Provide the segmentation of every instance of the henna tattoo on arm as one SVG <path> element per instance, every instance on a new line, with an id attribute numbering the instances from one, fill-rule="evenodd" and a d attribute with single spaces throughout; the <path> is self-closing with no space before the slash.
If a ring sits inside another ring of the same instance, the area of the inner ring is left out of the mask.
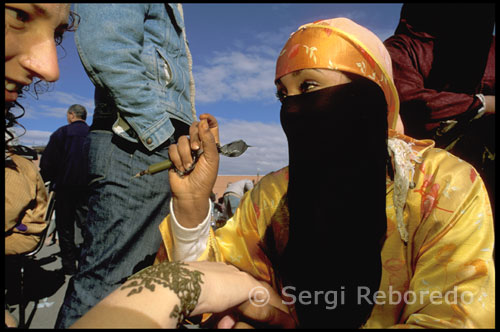
<path id="1" fill-rule="evenodd" d="M 121 290 L 132 288 L 127 296 L 141 293 L 143 289 L 148 289 L 154 293 L 156 285 L 171 289 L 177 295 L 180 300 L 180 307 L 176 304 L 169 318 L 176 318 L 178 325 L 193 311 L 197 304 L 201 292 L 201 288 L 200 284 L 203 283 L 201 276 L 204 275 L 202 272 L 185 268 L 186 264 L 182 262 L 163 262 L 161 264 L 150 266 L 136 273 L 128 278 L 129 283 L 121 287 Z"/>

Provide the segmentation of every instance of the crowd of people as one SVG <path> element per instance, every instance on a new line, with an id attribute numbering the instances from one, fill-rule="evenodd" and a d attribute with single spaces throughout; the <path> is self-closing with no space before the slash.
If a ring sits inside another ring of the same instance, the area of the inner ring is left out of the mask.
<path id="1" fill-rule="evenodd" d="M 400 23 L 393 36 L 383 42 L 371 31 L 347 18 L 331 18 L 300 25 L 286 42 L 277 59 L 274 81 L 281 104 L 280 121 L 288 142 L 289 165 L 263 177 L 258 183 L 237 183 L 224 194 L 229 218 L 221 228 L 211 228 L 214 206 L 211 197 L 219 166 L 219 124 L 213 114 L 196 115 L 191 61 L 181 4 L 75 4 L 72 12 L 68 4 L 6 4 L 5 44 L 6 192 L 6 257 L 21 254 L 35 247 L 46 224 L 43 217 L 48 202 L 43 180 L 53 183 L 56 194 L 56 218 L 65 273 L 72 275 L 56 323 L 55 328 L 134 327 L 177 327 L 189 318 L 205 326 L 228 327 L 334 328 L 441 327 L 450 328 L 495 327 L 494 215 L 491 203 L 494 199 L 494 145 L 488 136 L 494 132 L 494 10 L 465 4 L 441 5 L 403 5 Z M 67 30 L 74 30 L 79 56 L 96 90 L 93 122 L 88 128 L 81 105 L 72 105 L 67 112 L 69 124 L 55 131 L 41 159 L 41 175 L 31 161 L 18 154 L 10 131 L 25 111 L 17 98 L 37 80 L 54 83 L 59 77 L 56 47 Z M 478 36 L 467 60 L 457 55 L 465 50 L 456 22 L 464 22 Z M 135 179 L 133 174 L 169 157 L 176 168 Z M 321 181 L 311 180 L 312 167 L 325 162 L 322 151 L 326 141 L 334 145 L 335 153 L 320 175 Z M 84 241 L 80 250 L 75 250 L 73 235 L 75 221 L 81 227 Z M 6 326 L 16 326 L 6 307 Z M 193 169 L 193 153 L 203 149 Z M 73 182 L 72 171 L 86 175 Z M 308 48 L 315 47 L 315 57 L 309 56 Z M 445 15 L 450 24 L 440 25 Z"/>

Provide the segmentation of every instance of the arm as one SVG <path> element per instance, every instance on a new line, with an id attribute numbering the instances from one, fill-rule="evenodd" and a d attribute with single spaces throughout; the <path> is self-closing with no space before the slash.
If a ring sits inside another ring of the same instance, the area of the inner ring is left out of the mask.
<path id="1" fill-rule="evenodd" d="M 169 177 L 172 193 L 172 210 L 175 211 L 176 218 L 180 225 L 186 228 L 193 228 L 199 225 L 206 217 L 209 210 L 210 195 L 217 177 L 219 158 L 218 150 L 216 145 L 219 141 L 218 130 L 218 124 L 215 118 L 209 114 L 202 114 L 200 117 L 200 122 L 195 122 L 191 125 L 189 139 L 186 135 L 180 137 L 177 144 L 174 144 L 169 147 L 169 156 L 177 170 L 184 171 L 190 168 L 193 162 L 192 151 L 197 151 L 202 149 L 203 153 L 200 156 L 192 172 L 181 177 L 173 169 L 169 171 Z"/>
<path id="2" fill-rule="evenodd" d="M 481 101 L 474 95 L 470 94 L 441 91 L 430 89 L 425 86 L 425 80 L 430 70 L 430 66 L 432 63 L 432 57 L 426 49 L 417 50 L 421 45 L 410 44 L 406 39 L 392 37 L 384 42 L 390 54 L 393 66 L 394 78 L 400 97 L 402 112 L 415 112 L 419 112 L 421 116 L 427 116 L 430 121 L 435 122 L 442 120 L 456 117 L 467 112 L 476 113 L 482 106 Z M 407 114 L 408 117 L 412 116 L 411 121 L 413 121 L 413 116 L 418 116 Z"/>
<path id="3" fill-rule="evenodd" d="M 176 219 L 174 210 L 172 206 L 172 199 L 170 202 L 170 216 L 173 239 L 173 253 L 172 255 L 173 261 L 195 261 L 202 255 L 206 248 L 211 226 L 212 204 L 209 205 L 209 211 L 204 221 L 194 228 L 186 228 L 179 224 Z"/>
<path id="4" fill-rule="evenodd" d="M 5 201 L 5 212 L 6 230 L 10 235 L 5 237 L 5 255 L 18 254 L 32 250 L 36 247 L 40 240 L 39 233 L 43 231 L 47 225 L 44 219 L 44 215 L 47 208 L 48 198 L 44 183 L 34 164 L 30 161 L 18 156 L 13 156 L 21 172 L 6 172 L 5 181 L 6 194 Z"/>
<path id="5" fill-rule="evenodd" d="M 255 297 L 250 294 L 253 288 L 260 286 L 259 282 L 244 272 L 224 263 L 208 262 L 174 263 L 166 262 L 161 264 L 149 267 L 133 275 L 119 288 L 105 298 L 74 324 L 71 328 L 102 328 L 109 327 L 132 328 L 136 327 L 147 328 L 173 328 L 182 322 L 185 317 L 198 315 L 207 312 L 222 312 Z M 265 295 L 258 300 L 265 301 Z"/>

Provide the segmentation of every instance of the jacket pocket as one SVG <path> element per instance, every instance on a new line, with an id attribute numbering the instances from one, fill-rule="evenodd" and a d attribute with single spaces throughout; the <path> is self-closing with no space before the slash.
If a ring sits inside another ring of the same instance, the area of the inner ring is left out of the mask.
<path id="1" fill-rule="evenodd" d="M 161 49 L 156 48 L 156 55 L 157 53 L 156 60 L 158 76 L 158 82 L 162 88 L 166 87 L 172 83 L 173 81 L 173 72 L 172 68 L 167 59 L 162 53 Z"/>

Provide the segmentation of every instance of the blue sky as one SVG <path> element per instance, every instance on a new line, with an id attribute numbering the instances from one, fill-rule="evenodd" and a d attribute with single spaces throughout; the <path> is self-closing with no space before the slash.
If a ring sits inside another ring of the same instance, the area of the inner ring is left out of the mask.
<path id="1" fill-rule="evenodd" d="M 275 97 L 274 72 L 276 58 L 287 39 L 300 25 L 322 19 L 338 17 L 347 17 L 373 31 L 383 41 L 393 33 L 398 23 L 402 4 L 236 4 L 184 4 L 185 27 L 193 58 L 193 71 L 196 88 L 196 114 L 211 113 L 219 120 L 222 144 L 238 139 L 243 139 L 251 146 L 244 155 L 237 158 L 221 157 L 219 175 L 263 175 L 287 165 L 288 161 L 287 143 L 279 122 L 280 103 Z M 84 105 L 89 113 L 87 123 L 91 124 L 94 106 L 93 98 L 94 88 L 81 65 L 74 42 L 74 32 L 66 34 L 59 52 L 60 78 L 49 91 L 39 95 L 37 101 L 28 95 L 21 101 L 27 112 L 20 122 L 28 130 L 20 139 L 21 143 L 29 146 L 46 144 L 51 133 L 66 123 L 66 111 L 69 105 L 77 103 Z"/>

